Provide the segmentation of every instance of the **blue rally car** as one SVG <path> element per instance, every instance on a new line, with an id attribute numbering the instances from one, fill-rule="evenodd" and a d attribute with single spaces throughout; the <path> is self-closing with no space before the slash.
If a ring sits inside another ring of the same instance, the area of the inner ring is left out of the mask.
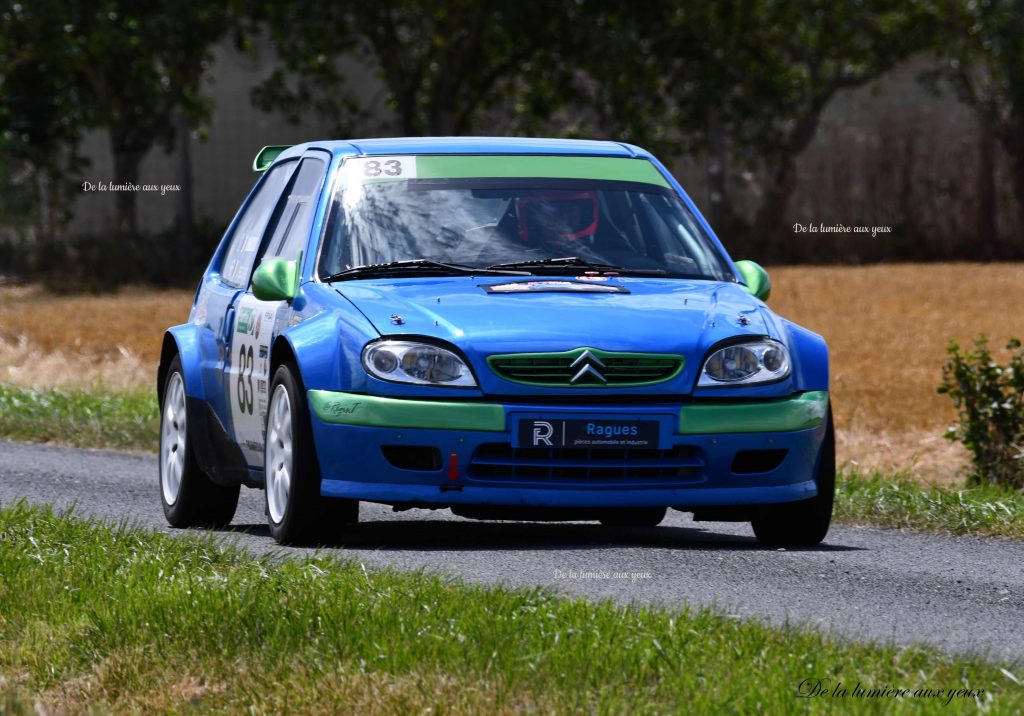
<path id="1" fill-rule="evenodd" d="M 198 289 L 188 323 L 166 331 L 157 379 L 161 407 L 160 494 L 171 525 L 227 525 L 234 515 L 241 485 L 265 489 L 269 531 L 282 544 L 328 541 L 357 519 L 360 499 L 404 508 L 449 508 L 459 516 L 482 519 L 595 520 L 614 526 L 655 526 L 670 508 L 692 512 L 697 520 L 750 521 L 758 540 L 773 545 L 815 545 L 826 536 L 832 512 L 835 466 L 827 348 L 821 337 L 776 315 L 765 304 L 771 287 L 765 271 L 751 261 L 732 261 L 683 189 L 657 160 L 639 147 L 610 142 L 526 139 L 424 138 L 319 142 L 261 150 L 253 167 L 262 174 L 217 248 Z"/>

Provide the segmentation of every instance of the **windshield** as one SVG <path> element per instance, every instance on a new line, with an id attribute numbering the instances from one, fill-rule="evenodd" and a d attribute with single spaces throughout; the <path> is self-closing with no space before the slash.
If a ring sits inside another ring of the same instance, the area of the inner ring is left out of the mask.
<path id="1" fill-rule="evenodd" d="M 733 280 L 727 266 L 682 200 L 667 187 L 632 181 L 517 177 L 471 178 L 412 178 L 401 181 L 341 182 L 333 198 L 319 266 L 321 279 L 362 266 L 402 261 L 421 260 L 479 268 L 576 256 L 578 261 L 625 269 L 670 277 Z M 580 273 L 580 268 L 562 268 L 561 273 Z"/>

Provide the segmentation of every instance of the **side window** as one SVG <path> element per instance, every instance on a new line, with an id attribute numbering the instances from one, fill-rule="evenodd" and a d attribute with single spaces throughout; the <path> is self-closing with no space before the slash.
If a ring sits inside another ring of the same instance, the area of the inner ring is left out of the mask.
<path id="1" fill-rule="evenodd" d="M 224 282 L 235 287 L 242 287 L 248 280 L 256 254 L 269 219 L 277 203 L 285 183 L 295 165 L 291 162 L 274 166 L 263 180 L 254 196 L 237 224 L 221 268 L 221 277 Z"/>
<path id="2" fill-rule="evenodd" d="M 306 246 L 313 216 L 315 201 L 321 187 L 326 167 L 325 161 L 316 158 L 306 157 L 302 161 L 296 173 L 284 208 L 275 218 L 276 223 L 265 251 L 264 257 L 276 258 L 296 259 Z"/>

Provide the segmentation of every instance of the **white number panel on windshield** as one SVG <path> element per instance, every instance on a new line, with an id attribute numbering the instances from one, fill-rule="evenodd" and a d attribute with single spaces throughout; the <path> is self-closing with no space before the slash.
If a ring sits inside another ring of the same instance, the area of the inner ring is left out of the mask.
<path id="1" fill-rule="evenodd" d="M 241 448 L 249 465 L 262 466 L 265 437 L 265 422 L 268 403 L 270 352 L 271 342 L 278 329 L 278 319 L 288 307 L 282 302 L 261 301 L 250 295 L 246 295 L 237 303 L 235 323 L 230 344 L 231 352 L 227 380 L 227 386 L 235 440 Z"/>

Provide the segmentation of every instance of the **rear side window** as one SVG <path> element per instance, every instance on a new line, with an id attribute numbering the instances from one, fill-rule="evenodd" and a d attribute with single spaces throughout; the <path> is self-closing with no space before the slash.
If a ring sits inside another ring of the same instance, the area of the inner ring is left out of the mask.
<path id="1" fill-rule="evenodd" d="M 307 157 L 300 164 L 283 210 L 276 216 L 272 234 L 266 250 L 265 257 L 275 258 L 296 259 L 305 248 L 307 243 L 317 196 L 321 187 L 327 163 L 320 159 Z"/>
<path id="2" fill-rule="evenodd" d="M 260 184 L 255 195 L 246 207 L 236 226 L 221 268 L 221 280 L 230 285 L 239 288 L 246 285 L 268 221 L 277 203 L 285 184 L 295 165 L 293 161 L 273 166 Z"/>

